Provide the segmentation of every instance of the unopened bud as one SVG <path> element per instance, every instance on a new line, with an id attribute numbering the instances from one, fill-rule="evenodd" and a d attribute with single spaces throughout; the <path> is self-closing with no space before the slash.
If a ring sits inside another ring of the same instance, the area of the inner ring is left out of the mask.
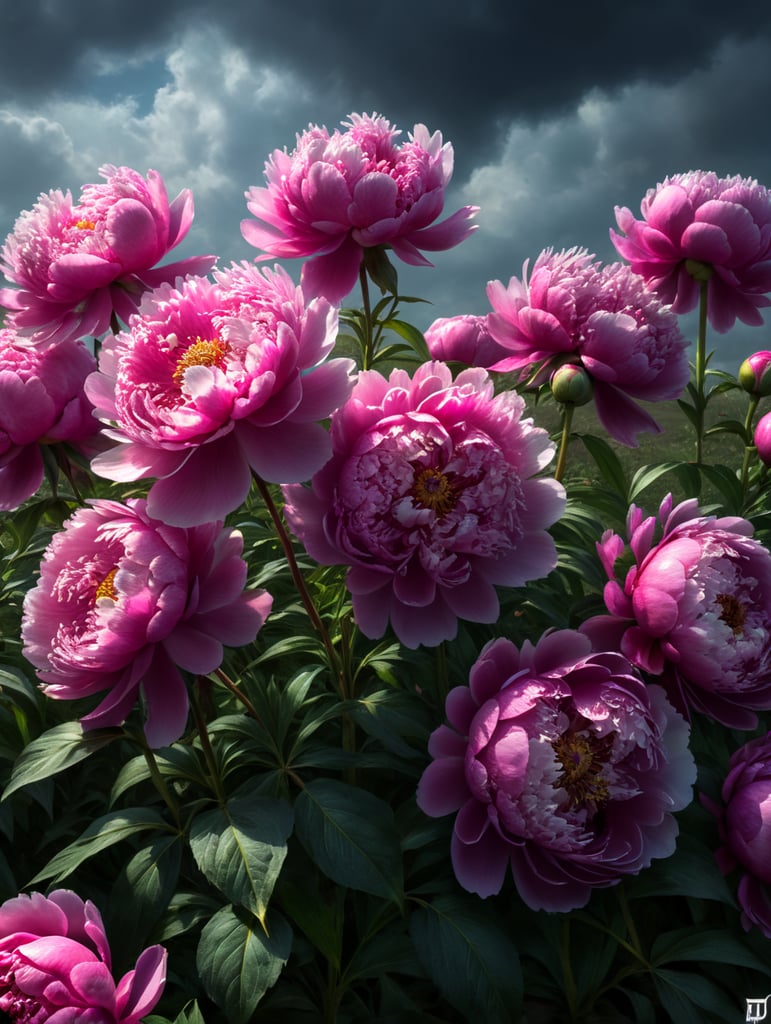
<path id="1" fill-rule="evenodd" d="M 593 393 L 593 386 L 591 378 L 583 367 L 570 363 L 559 367 L 552 375 L 550 382 L 551 389 L 555 399 L 562 404 L 580 406 L 591 401 Z"/>
<path id="2" fill-rule="evenodd" d="M 743 389 L 753 395 L 760 397 L 771 395 L 771 351 L 763 350 L 753 354 L 743 361 L 738 372 L 738 380 Z"/>
<path id="3" fill-rule="evenodd" d="M 771 466 L 771 412 L 765 414 L 758 422 L 755 428 L 754 437 L 754 442 L 757 449 L 759 458 L 767 466 Z"/>

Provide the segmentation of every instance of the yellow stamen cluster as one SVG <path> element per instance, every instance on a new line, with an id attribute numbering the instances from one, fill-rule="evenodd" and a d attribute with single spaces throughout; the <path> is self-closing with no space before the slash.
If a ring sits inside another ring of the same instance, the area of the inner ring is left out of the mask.
<path id="1" fill-rule="evenodd" d="M 95 222 L 86 219 L 82 219 L 75 222 L 74 226 L 81 230 L 94 230 L 96 226 Z"/>
<path id="2" fill-rule="evenodd" d="M 107 574 L 98 586 L 95 593 L 94 601 L 95 603 L 102 598 L 108 598 L 114 601 L 118 599 L 118 595 L 114 585 L 114 580 L 119 568 L 115 567 Z"/>
<path id="3" fill-rule="evenodd" d="M 225 356 L 228 350 L 227 344 L 220 339 L 208 340 L 197 338 L 185 351 L 177 362 L 173 375 L 174 384 L 181 386 L 184 381 L 184 376 L 187 369 L 193 366 L 216 366 L 223 369 Z"/>
<path id="4" fill-rule="evenodd" d="M 552 747 L 563 769 L 554 784 L 554 788 L 564 788 L 568 794 L 571 806 L 575 809 L 586 808 L 595 813 L 609 798 L 607 780 L 601 776 L 606 765 L 613 742 L 613 736 L 599 737 L 572 732 L 566 732 L 552 742 Z"/>
<path id="5" fill-rule="evenodd" d="M 745 615 L 745 608 L 735 595 L 724 593 L 716 595 L 715 601 L 721 606 L 722 610 L 720 617 L 732 630 L 735 636 L 741 635 L 744 631 Z"/>
<path id="6" fill-rule="evenodd" d="M 457 499 L 457 493 L 450 478 L 439 470 L 432 468 L 424 468 L 416 475 L 413 486 L 412 494 L 415 501 L 420 507 L 431 509 L 441 516 L 450 512 L 455 506 Z"/>

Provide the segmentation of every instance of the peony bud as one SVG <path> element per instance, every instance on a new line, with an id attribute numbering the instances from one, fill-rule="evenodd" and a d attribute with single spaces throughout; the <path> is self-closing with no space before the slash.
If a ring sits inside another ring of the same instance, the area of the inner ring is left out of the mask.
<path id="1" fill-rule="evenodd" d="M 759 457 L 766 466 L 771 466 L 771 412 L 764 415 L 758 422 L 755 428 L 754 437 L 754 443 L 757 449 Z"/>
<path id="2" fill-rule="evenodd" d="M 553 395 L 558 402 L 568 405 L 581 406 L 591 401 L 593 394 L 593 386 L 592 381 L 587 371 L 580 366 L 573 364 L 564 364 L 552 374 L 550 384 Z"/>
<path id="3" fill-rule="evenodd" d="M 743 389 L 749 393 L 759 397 L 771 396 L 771 351 L 763 350 L 753 354 L 743 361 L 738 372 L 738 380 Z"/>

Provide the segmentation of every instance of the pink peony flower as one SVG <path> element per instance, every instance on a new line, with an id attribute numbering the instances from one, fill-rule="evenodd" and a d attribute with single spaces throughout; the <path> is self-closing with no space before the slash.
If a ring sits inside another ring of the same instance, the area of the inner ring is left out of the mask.
<path id="1" fill-rule="evenodd" d="M 594 888 L 606 887 L 673 853 L 678 829 L 672 813 L 689 805 L 697 771 L 688 747 L 689 729 L 658 686 L 646 687 L 622 654 L 591 652 L 589 639 L 571 630 L 547 633 L 535 646 L 526 641 L 521 651 L 502 637 L 487 644 L 472 668 L 468 686 L 457 686 L 447 696 L 446 711 L 450 725 L 441 725 L 429 738 L 429 752 L 434 759 L 422 774 L 417 793 L 418 806 L 433 818 L 457 811 L 451 847 L 452 864 L 462 887 L 484 898 L 501 891 L 509 865 L 521 899 L 532 909 L 564 912 L 586 905 Z"/>
<path id="2" fill-rule="evenodd" d="M 416 125 L 409 141 L 397 146 L 396 137 L 402 133 L 381 116 L 351 114 L 343 132 L 312 126 L 298 138 L 294 152 L 275 150 L 264 168 L 268 187 L 253 187 L 246 193 L 248 209 L 257 221 L 243 220 L 241 227 L 245 240 L 270 256 L 286 258 L 313 257 L 303 268 L 303 284 L 309 295 L 323 294 L 332 301 L 340 301 L 356 284 L 364 249 L 388 245 L 401 260 L 411 265 L 431 265 L 420 250 L 437 251 L 455 247 L 476 229 L 470 222 L 478 208 L 467 205 L 439 224 L 433 224 L 444 208 L 445 190 L 453 171 L 453 146 L 443 143 L 439 131 L 431 135 L 424 125 Z"/>
<path id="3" fill-rule="evenodd" d="M 324 362 L 336 339 L 337 311 L 322 297 L 307 303 L 301 291 L 282 268 L 260 271 L 246 263 L 216 274 L 216 284 L 204 278 L 189 278 L 176 289 L 165 286 L 148 296 L 126 332 L 107 339 L 102 347 L 98 374 L 91 375 L 85 387 L 101 419 L 116 426 L 105 432 L 119 444 L 92 461 L 94 472 L 118 482 L 157 477 L 148 494 L 148 514 L 173 525 L 190 526 L 224 517 L 244 503 L 255 472 L 270 482 L 297 482 L 309 478 L 329 457 L 332 442 L 321 423 L 349 395 L 352 361 L 340 359 Z"/>
<path id="4" fill-rule="evenodd" d="M 453 317 L 436 319 L 425 332 L 425 339 L 430 353 L 433 359 L 445 361 L 457 361 L 470 366 L 488 367 L 506 356 L 508 352 L 491 337 L 487 324 L 487 316 L 460 315 Z"/>
<path id="5" fill-rule="evenodd" d="M 610 230 L 611 239 L 617 250 L 659 295 L 663 302 L 671 304 L 675 313 L 685 313 L 697 307 L 701 280 L 708 280 L 708 318 L 714 329 L 723 334 L 739 319 L 750 325 L 762 325 L 763 320 L 757 309 L 771 305 L 767 293 L 771 291 L 771 193 L 752 179 L 735 177 L 719 178 L 712 172 L 692 171 L 668 177 L 647 193 L 641 204 L 642 220 L 637 220 L 627 207 L 615 207 L 617 224 L 624 236 Z"/>
<path id="6" fill-rule="evenodd" d="M 311 487 L 284 487 L 288 522 L 313 558 L 323 564 L 349 564 L 347 580 L 357 625 L 368 638 L 382 637 L 389 622 L 405 646 L 434 645 L 455 635 L 458 617 L 480 622 L 495 622 L 500 609 L 494 585 L 517 586 L 546 575 L 556 565 L 556 546 L 546 531 L 562 513 L 566 497 L 561 485 L 550 479 L 532 479 L 551 459 L 554 451 L 546 433 L 522 418 L 524 401 L 512 391 L 494 397 L 492 383 L 484 369 L 465 369 L 454 382 L 445 363 L 424 363 L 411 378 L 399 368 L 387 380 L 374 370 L 361 373 L 349 401 L 332 417 L 333 456 L 313 478 Z"/>
<path id="7" fill-rule="evenodd" d="M 96 360 L 82 343 L 71 340 L 43 351 L 18 342 L 16 333 L 10 329 L 0 329 L 0 511 L 15 509 L 39 489 L 45 468 L 39 445 L 66 442 L 82 450 L 100 429 L 84 391 L 85 378 L 96 368 Z"/>
<path id="8" fill-rule="evenodd" d="M 670 495 L 661 504 L 658 520 L 662 527 L 661 538 L 654 544 L 657 521 L 633 505 L 628 516 L 628 549 L 619 535 L 607 530 L 597 548 L 609 579 L 603 594 L 610 616 L 597 616 L 581 626 L 599 647 L 617 644 L 634 665 L 653 675 L 663 675 L 677 706 L 684 703 L 732 728 L 752 729 L 758 722 L 753 710 L 771 709 L 771 553 L 752 536 L 753 526 L 740 517 L 701 516 L 695 498 L 673 508 Z M 633 561 L 623 581 L 617 577 L 616 563 L 630 551 Z"/>
<path id="9" fill-rule="evenodd" d="M 133 499 L 124 504 L 100 500 L 76 511 L 46 549 L 38 583 L 26 594 L 22 624 L 23 655 L 35 666 L 45 693 L 57 699 L 77 699 L 108 690 L 100 704 L 80 721 L 85 729 L 121 725 L 141 694 L 146 706 L 145 736 L 152 748 L 171 744 L 181 736 L 187 720 L 188 696 L 179 668 L 204 675 L 220 667 L 224 645 L 238 647 L 253 641 L 270 611 L 273 598 L 263 590 L 244 591 L 247 567 L 242 557 L 242 535 L 215 522 L 186 530 L 168 526 L 150 517 L 144 500 Z"/>
<path id="10" fill-rule="evenodd" d="M 754 432 L 754 441 L 760 460 L 767 466 L 771 466 L 771 411 L 760 418 L 756 425 Z"/>
<path id="11" fill-rule="evenodd" d="M 512 277 L 507 288 L 499 281 L 489 282 L 487 292 L 493 311 L 487 322 L 493 337 L 509 354 L 491 367 L 497 371 L 520 370 L 523 379 L 538 365 L 537 382 L 545 381 L 564 362 L 582 366 L 592 378 L 597 415 L 607 432 L 621 443 L 634 448 L 639 432 L 662 432 L 655 420 L 633 398 L 651 402 L 677 398 L 688 383 L 687 343 L 680 332 L 675 315 L 647 291 L 641 278 L 619 263 L 603 266 L 585 249 L 575 248 L 557 253 L 547 249 L 538 256 L 528 281 L 526 262 L 522 280 Z"/>
<path id="12" fill-rule="evenodd" d="M 771 733 L 750 741 L 735 752 L 729 761 L 729 770 L 722 787 L 723 808 L 702 797 L 702 802 L 717 815 L 724 846 L 717 851 L 716 858 L 723 873 L 727 874 L 738 867 L 742 870 L 737 893 L 743 926 L 747 931 L 755 924 L 767 938 L 771 938 L 771 798 Z"/>
<path id="13" fill-rule="evenodd" d="M 23 1024 L 137 1024 L 155 1007 L 166 984 L 166 950 L 158 944 L 145 949 L 139 957 L 134 968 L 115 983 L 112 975 L 110 949 L 100 913 L 90 901 L 84 901 L 72 891 L 60 889 L 46 897 L 36 892 L 11 898 L 0 906 L 0 1011 L 5 1019 Z"/>
<path id="14" fill-rule="evenodd" d="M 183 190 L 170 206 L 162 177 L 151 169 L 145 179 L 131 168 L 106 165 L 99 169 L 106 182 L 83 186 L 79 203 L 73 206 L 72 195 L 57 190 L 41 195 L 32 210 L 21 213 L 3 248 L 0 269 L 17 288 L 0 289 L 0 302 L 13 312 L 6 323 L 41 344 L 102 334 L 109 329 L 114 314 L 127 322 L 147 289 L 189 273 L 206 273 L 215 263 L 215 256 L 192 257 L 155 269 L 150 269 L 186 236 L 193 218 L 193 202 L 190 190 Z"/>

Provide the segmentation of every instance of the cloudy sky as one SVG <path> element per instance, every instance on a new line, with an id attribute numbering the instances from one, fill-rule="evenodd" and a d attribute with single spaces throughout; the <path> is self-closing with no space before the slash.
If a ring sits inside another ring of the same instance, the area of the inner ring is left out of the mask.
<path id="1" fill-rule="evenodd" d="M 617 258 L 608 238 L 615 204 L 638 210 L 643 193 L 669 174 L 697 168 L 757 179 L 771 188 L 771 10 L 753 0 L 651 0 L 641 5 L 598 0 L 556 6 L 539 0 L 391 0 L 387 3 L 355 3 L 351 0 L 74 0 L 0 0 L 0 240 L 43 191 L 97 181 L 101 163 L 160 170 L 172 195 L 185 186 L 194 190 L 196 222 L 180 255 L 214 251 L 223 263 L 256 256 L 240 235 L 246 188 L 263 183 L 263 163 L 274 148 L 293 148 L 296 134 L 313 122 L 333 129 L 352 111 L 383 114 L 406 132 L 421 121 L 454 144 L 456 166 L 446 212 L 470 202 L 481 207 L 478 232 L 460 248 L 436 255 L 436 270 L 400 271 L 401 291 L 430 299 L 419 326 L 438 316 L 488 311 L 485 283 L 521 274 L 523 261 L 547 247 L 585 246 L 604 261 Z M 721 339 L 712 336 L 719 363 L 732 370 L 753 349 L 771 347 L 768 328 L 744 329 Z"/>

